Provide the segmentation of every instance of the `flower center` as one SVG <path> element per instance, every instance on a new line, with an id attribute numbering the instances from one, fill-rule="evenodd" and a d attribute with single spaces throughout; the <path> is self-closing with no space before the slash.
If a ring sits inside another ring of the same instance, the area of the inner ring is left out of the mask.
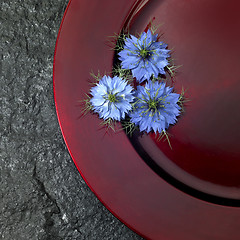
<path id="1" fill-rule="evenodd" d="M 158 106 L 158 102 L 156 100 L 152 99 L 150 99 L 148 103 L 149 108 L 155 110 L 156 110 Z"/>
<path id="2" fill-rule="evenodd" d="M 146 58 L 149 56 L 150 56 L 150 51 L 149 51 L 145 49 L 141 49 L 140 52 L 140 56 L 145 59 Z"/>
<path id="3" fill-rule="evenodd" d="M 108 99 L 109 101 L 115 103 L 113 102 L 117 102 L 116 94 L 108 94 Z"/>

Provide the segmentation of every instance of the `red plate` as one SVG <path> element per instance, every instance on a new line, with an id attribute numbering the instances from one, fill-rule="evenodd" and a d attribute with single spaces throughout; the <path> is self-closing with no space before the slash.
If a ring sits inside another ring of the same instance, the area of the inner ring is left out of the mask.
<path id="1" fill-rule="evenodd" d="M 239 99 L 240 85 L 240 32 L 240 4 L 234 0 L 224 1 L 218 0 L 157 0 L 145 1 L 125 0 L 117 1 L 103 0 L 99 1 L 79 0 L 70 1 L 61 26 L 57 42 L 54 63 L 54 85 L 56 106 L 60 125 L 67 145 L 75 164 L 90 187 L 108 209 L 128 226 L 143 236 L 151 239 L 176 240 L 180 239 L 189 240 L 231 240 L 240 238 L 240 158 L 239 143 L 240 103 Z M 163 23 L 159 31 L 163 34 L 162 39 L 169 44 L 176 65 L 182 65 L 175 80 L 175 89 L 179 92 L 183 86 L 188 89 L 186 96 L 191 100 L 185 107 L 185 112 L 179 119 L 178 123 L 169 129 L 173 151 L 165 142 L 157 142 L 150 136 L 141 137 L 136 132 L 130 140 L 123 131 L 116 134 L 107 134 L 99 126 L 100 121 L 96 115 L 89 114 L 80 119 L 80 108 L 78 103 L 90 89 L 89 80 L 91 71 L 104 73 L 112 71 L 113 53 L 107 43 L 107 37 L 120 32 L 123 26 L 130 26 L 131 33 L 142 32 L 151 20 L 156 24 Z"/>

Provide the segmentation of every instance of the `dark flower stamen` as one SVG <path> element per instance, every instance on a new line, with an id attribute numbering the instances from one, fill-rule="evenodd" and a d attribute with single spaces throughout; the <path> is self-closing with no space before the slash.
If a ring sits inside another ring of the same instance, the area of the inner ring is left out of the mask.
<path id="1" fill-rule="evenodd" d="M 150 51 L 149 51 L 145 49 L 141 49 L 140 52 L 140 56 L 144 59 L 145 59 L 150 56 L 151 56 Z"/>

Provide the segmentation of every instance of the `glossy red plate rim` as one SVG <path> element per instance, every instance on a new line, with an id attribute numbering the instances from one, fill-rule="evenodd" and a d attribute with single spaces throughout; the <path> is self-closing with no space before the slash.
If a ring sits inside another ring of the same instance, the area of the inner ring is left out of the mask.
<path id="1" fill-rule="evenodd" d="M 96 196 L 101 203 L 105 206 L 107 210 L 111 213 L 117 218 L 124 224 L 133 231 L 144 238 L 148 239 L 147 238 L 147 237 L 142 234 L 141 232 L 134 228 L 130 225 L 115 212 L 111 209 L 108 206 L 104 201 L 91 186 L 88 181 L 85 177 L 81 171 L 80 167 L 78 166 L 68 144 L 64 134 L 63 129 L 59 115 L 58 111 L 58 107 L 56 99 L 55 88 L 55 79 L 54 75 L 55 69 L 55 63 L 57 50 L 59 37 L 60 37 L 61 31 L 64 21 L 65 18 L 68 12 L 68 10 L 71 4 L 72 0 L 69 0 L 62 19 L 58 32 L 55 48 L 54 52 L 53 71 L 53 87 L 54 97 L 56 112 L 60 129 L 62 133 L 63 138 L 68 150 L 71 157 L 75 165 L 81 176 L 87 185 L 90 189 Z M 134 12 L 134 7 L 136 7 L 141 0 L 137 0 L 135 5 L 133 7 L 130 12 Z M 130 13 L 129 12 L 129 17 L 130 15 Z"/>
<path id="2" fill-rule="evenodd" d="M 56 55 L 58 48 L 58 43 L 60 36 L 65 17 L 66 17 L 69 8 L 72 2 L 72 0 L 70 0 L 68 4 L 61 23 L 56 43 L 55 53 L 54 54 L 53 75 L 53 80 L 54 96 L 57 114 L 58 119 L 59 123 L 63 136 L 65 142 L 69 152 L 78 170 L 89 187 L 108 210 L 126 225 L 134 231 L 140 235 L 146 238 L 150 236 L 146 236 L 142 233 L 140 229 L 136 229 L 130 225 L 127 221 L 119 216 L 117 212 L 112 209 L 105 203 L 104 199 L 99 196 L 98 192 L 95 191 L 90 184 L 87 179 L 81 171 L 81 166 L 78 166 L 78 165 L 71 151 L 71 147 L 69 146 L 63 130 L 63 127 L 61 123 L 61 119 L 59 115 L 59 112 L 57 102 L 55 84 L 56 80 L 55 77 L 55 73 Z M 202 202 L 203 205 L 206 205 L 213 206 L 214 210 L 216 208 L 216 211 L 218 211 L 217 209 L 225 209 L 221 215 L 225 213 L 225 215 L 228 211 L 232 212 L 231 209 L 233 208 L 228 208 L 207 203 L 196 199 L 196 200 Z M 191 201 L 194 199 L 193 198 L 185 194 L 184 194 L 186 198 L 193 199 L 188 201 L 191 205 Z M 197 204 L 202 205 L 199 202 Z M 178 191 L 177 188 L 176 191 Z"/>

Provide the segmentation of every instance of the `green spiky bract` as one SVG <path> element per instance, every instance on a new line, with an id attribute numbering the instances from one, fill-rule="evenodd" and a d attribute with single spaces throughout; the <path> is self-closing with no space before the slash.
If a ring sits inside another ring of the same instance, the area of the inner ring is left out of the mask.
<path id="1" fill-rule="evenodd" d="M 166 69 L 171 78 L 174 78 L 176 76 L 177 70 L 181 67 L 183 66 L 181 65 L 177 65 L 179 66 L 173 65 L 168 65 L 170 66 L 166 66 Z M 171 60 L 170 63 L 172 62 Z"/>
<path id="2" fill-rule="evenodd" d="M 114 52 L 119 52 L 124 49 L 124 43 L 126 39 L 126 38 L 130 36 L 130 34 L 123 31 L 119 34 L 115 33 L 114 34 L 113 36 L 109 36 L 109 40 L 108 40 L 110 47 L 110 49 L 116 51 Z"/>
<path id="3" fill-rule="evenodd" d="M 91 96 L 89 94 L 85 94 L 85 98 L 83 100 L 79 101 L 79 102 L 81 106 L 81 115 L 84 116 L 88 113 L 91 112 L 93 107 L 92 106 L 90 102 Z"/>
<path id="4" fill-rule="evenodd" d="M 134 123 L 130 122 L 130 119 L 126 119 L 122 121 L 121 122 L 122 126 L 122 130 L 124 130 L 128 136 L 129 135 L 131 137 L 134 131 L 138 129 L 138 128 Z"/>
<path id="5" fill-rule="evenodd" d="M 126 80 L 127 82 L 131 84 L 133 82 L 133 78 L 130 70 L 128 69 L 123 69 L 119 66 L 121 65 L 117 65 L 113 68 L 112 72 L 113 76 L 117 76 L 121 78 Z"/>
<path id="6" fill-rule="evenodd" d="M 94 80 L 94 85 L 95 85 L 99 82 L 102 77 L 99 71 L 98 71 L 97 75 L 92 71 L 91 73 L 90 71 L 90 75 Z"/>
<path id="7" fill-rule="evenodd" d="M 109 131 L 110 128 L 114 133 L 116 130 L 116 124 L 117 124 L 116 120 L 111 119 L 113 118 L 109 118 L 105 120 L 103 120 L 100 124 L 100 126 L 102 126 L 107 130 L 105 131 Z"/>
<path id="8" fill-rule="evenodd" d="M 184 107 L 185 103 L 190 101 L 187 97 L 186 99 L 185 93 L 188 91 L 182 87 L 181 93 L 179 98 L 178 102 L 177 102 L 181 109 L 182 114 L 184 111 Z"/>
<path id="9" fill-rule="evenodd" d="M 162 140 L 165 140 L 163 141 L 167 140 L 169 146 L 172 150 L 171 141 L 170 143 L 170 138 L 168 137 L 170 137 L 168 132 L 164 130 L 160 133 L 155 134 L 155 138 L 158 142 Z"/>

